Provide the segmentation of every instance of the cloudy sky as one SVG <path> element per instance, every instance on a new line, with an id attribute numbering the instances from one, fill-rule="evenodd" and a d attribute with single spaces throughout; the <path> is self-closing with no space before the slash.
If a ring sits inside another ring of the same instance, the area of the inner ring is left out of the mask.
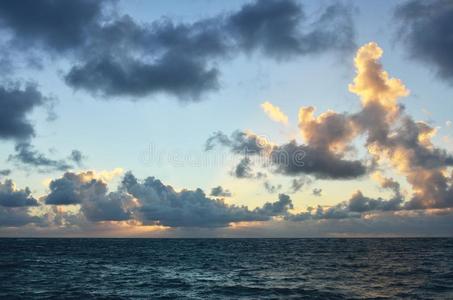
<path id="1" fill-rule="evenodd" d="M 383 236 L 452 236 L 453 226 L 453 2 L 446 0 L 420 1 L 298 1 L 294 0 L 228 1 L 158 1 L 24 0 L 0 1 L 0 236 L 225 237 Z"/>

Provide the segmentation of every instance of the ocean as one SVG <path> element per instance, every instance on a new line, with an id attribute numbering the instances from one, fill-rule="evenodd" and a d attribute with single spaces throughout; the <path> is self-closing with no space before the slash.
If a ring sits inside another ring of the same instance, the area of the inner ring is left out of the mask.
<path id="1" fill-rule="evenodd" d="M 5 238 L 0 240 L 0 299 L 324 299 L 453 299 L 453 239 L 403 239 L 397 238 L 381 239 L 167 239 L 20 239 Z"/>

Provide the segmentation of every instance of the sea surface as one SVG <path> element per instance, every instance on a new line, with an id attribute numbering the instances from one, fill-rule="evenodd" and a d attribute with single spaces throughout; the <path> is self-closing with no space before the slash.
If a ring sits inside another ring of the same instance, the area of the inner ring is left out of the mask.
<path id="1" fill-rule="evenodd" d="M 0 299 L 324 299 L 453 299 L 453 239 L 0 239 Z"/>

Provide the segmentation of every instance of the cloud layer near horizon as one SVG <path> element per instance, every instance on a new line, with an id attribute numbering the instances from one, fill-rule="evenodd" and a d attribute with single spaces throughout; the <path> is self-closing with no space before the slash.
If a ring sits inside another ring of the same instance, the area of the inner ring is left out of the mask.
<path id="1" fill-rule="evenodd" d="M 79 226 L 84 222 L 125 221 L 134 222 L 138 225 L 155 225 L 169 227 L 205 227 L 210 228 L 231 226 L 230 224 L 239 222 L 268 221 L 275 217 L 287 215 L 289 209 L 294 208 L 291 199 L 286 195 L 280 194 L 277 201 L 265 203 L 262 207 L 250 209 L 246 206 L 240 206 L 228 204 L 221 198 L 210 198 L 201 189 L 191 190 L 184 189 L 178 192 L 171 186 L 166 185 L 152 176 L 140 181 L 130 172 L 125 175 L 116 191 L 109 192 L 108 185 L 99 174 L 89 171 L 78 173 L 65 172 L 62 177 L 52 180 L 49 185 L 50 192 L 38 201 L 32 197 L 29 189 L 18 190 L 10 179 L 0 184 L 0 212 L 10 217 L 3 220 L 3 226 L 21 226 L 32 223 L 42 226 Z M 72 213 L 49 209 L 53 207 L 64 207 L 67 206 L 76 206 L 80 209 Z M 42 207 L 48 212 L 44 215 L 38 216 L 30 212 L 30 207 Z M 232 196 L 226 192 L 218 193 L 218 188 L 213 191 L 222 196 Z"/>

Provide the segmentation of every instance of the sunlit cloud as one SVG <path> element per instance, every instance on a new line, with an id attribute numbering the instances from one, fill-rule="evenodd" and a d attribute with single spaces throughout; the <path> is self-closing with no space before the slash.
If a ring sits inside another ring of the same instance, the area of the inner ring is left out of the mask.
<path id="1" fill-rule="evenodd" d="M 383 50 L 374 42 L 371 42 L 361 47 L 357 52 L 354 61 L 357 73 L 352 84 L 349 85 L 349 91 L 356 94 L 361 97 L 364 106 L 372 102 L 377 102 L 388 109 L 392 109 L 395 107 L 397 99 L 408 95 L 409 91 L 399 79 L 395 78 L 390 78 L 388 74 L 383 68 L 379 60 L 383 54 Z"/>
<path id="2" fill-rule="evenodd" d="M 288 125 L 288 116 L 284 113 L 282 112 L 280 108 L 267 101 L 263 103 L 262 102 L 261 107 L 268 117 L 272 120 L 276 122 L 281 123 L 285 125 Z"/>

